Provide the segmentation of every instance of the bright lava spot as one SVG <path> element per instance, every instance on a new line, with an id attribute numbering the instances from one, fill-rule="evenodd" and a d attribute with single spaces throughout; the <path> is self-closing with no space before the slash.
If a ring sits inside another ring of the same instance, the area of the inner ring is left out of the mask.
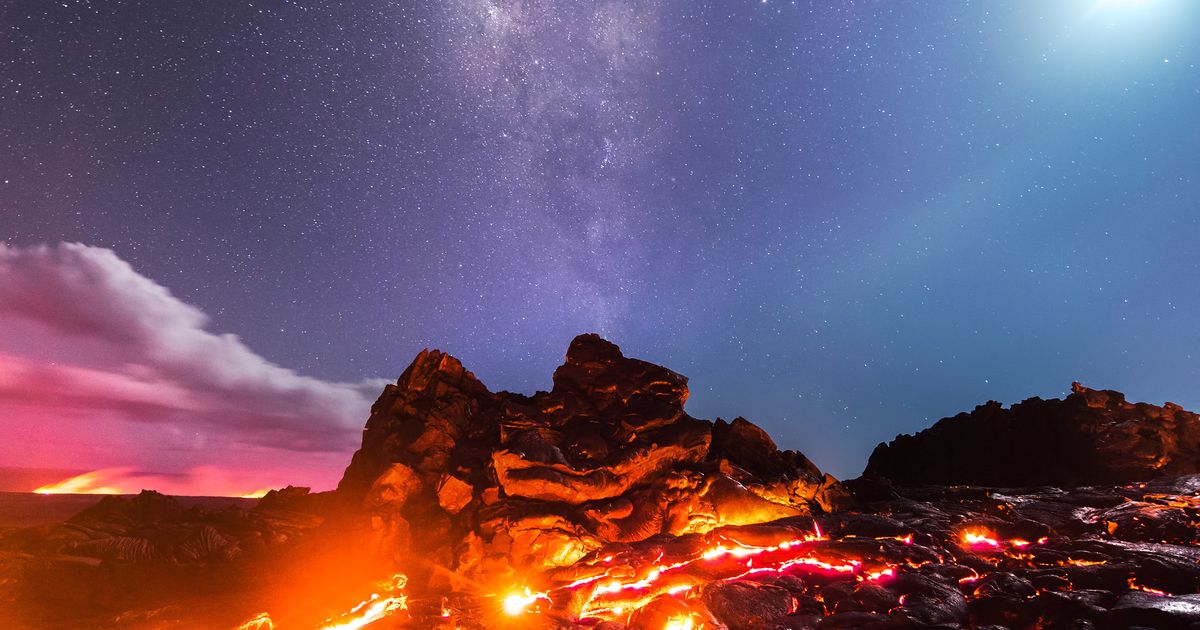
<path id="1" fill-rule="evenodd" d="M 1015 538 L 1007 540 L 1001 539 L 996 533 L 984 528 L 971 528 L 963 531 L 961 535 L 961 544 L 968 548 L 976 550 L 1001 550 L 1005 548 L 1016 549 L 1024 549 L 1035 544 L 1041 545 L 1047 542 L 1047 537 L 1040 538 L 1034 543 L 1024 539 Z"/>
<path id="2" fill-rule="evenodd" d="M 981 545 L 995 547 L 1000 547 L 999 541 L 995 538 L 993 534 L 985 530 L 965 530 L 962 536 L 963 543 L 968 546 L 979 546 Z"/>
<path id="3" fill-rule="evenodd" d="M 528 587 L 525 587 L 522 592 L 514 593 L 507 596 L 503 601 L 502 606 L 505 613 L 510 616 L 518 616 L 525 613 L 529 607 L 539 600 L 549 598 L 543 593 L 532 593 Z"/>
<path id="4" fill-rule="evenodd" d="M 876 581 L 886 577 L 891 577 L 895 575 L 894 569 L 890 568 L 886 568 L 879 571 L 871 572 L 865 576 L 868 581 Z"/>

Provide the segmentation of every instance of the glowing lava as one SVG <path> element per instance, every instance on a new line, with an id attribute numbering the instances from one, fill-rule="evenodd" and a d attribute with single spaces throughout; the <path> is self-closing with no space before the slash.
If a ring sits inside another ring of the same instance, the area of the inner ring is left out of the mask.
<path id="1" fill-rule="evenodd" d="M 407 584 L 407 577 L 402 574 L 396 574 L 389 580 L 380 584 L 382 588 L 392 593 L 389 597 L 373 594 L 350 610 L 336 618 L 327 619 L 321 630 L 355 630 L 407 610 L 407 596 L 402 592 Z"/>
<path id="2" fill-rule="evenodd" d="M 985 546 L 999 548 L 1001 545 L 993 533 L 984 530 L 965 530 L 962 535 L 963 544 L 970 547 Z"/>
<path id="3" fill-rule="evenodd" d="M 1034 544 L 1043 544 L 1048 540 L 1044 537 L 1039 539 L 1034 543 L 1027 540 L 1017 538 L 1002 540 L 992 531 L 982 528 L 971 528 L 963 531 L 961 535 L 961 545 L 973 550 L 1001 550 L 1007 547 L 1014 549 L 1024 549 Z"/>
<path id="4" fill-rule="evenodd" d="M 662 554 L 654 561 L 639 568 L 618 562 L 613 565 L 614 556 L 607 556 L 595 562 L 608 568 L 601 574 L 576 580 L 550 591 L 550 597 L 566 601 L 579 600 L 578 596 L 572 597 L 571 592 L 584 593 L 583 603 L 577 611 L 577 619 L 594 619 L 624 622 L 627 613 L 641 608 L 657 597 L 665 595 L 687 596 L 704 583 L 720 580 L 734 580 L 753 575 L 786 573 L 800 571 L 852 576 L 861 581 L 881 580 L 895 575 L 895 567 L 886 565 L 865 566 L 861 560 L 821 557 L 820 551 L 812 545 L 827 539 L 815 526 L 813 533 L 771 545 L 751 545 L 740 542 L 727 535 L 716 536 L 712 544 L 690 556 L 668 563 Z M 696 623 L 685 616 L 675 619 L 680 623 Z"/>
<path id="5" fill-rule="evenodd" d="M 544 593 L 533 593 L 527 586 L 520 592 L 516 592 L 509 595 L 503 600 L 502 605 L 503 611 L 510 616 L 518 616 L 525 613 L 533 604 L 540 600 L 545 600 L 550 603 L 549 597 Z"/>
<path id="6" fill-rule="evenodd" d="M 1132 576 L 1128 581 L 1129 588 L 1132 590 L 1138 590 L 1152 594 L 1165 596 L 1169 594 L 1162 590 L 1156 589 L 1139 584 Z"/>

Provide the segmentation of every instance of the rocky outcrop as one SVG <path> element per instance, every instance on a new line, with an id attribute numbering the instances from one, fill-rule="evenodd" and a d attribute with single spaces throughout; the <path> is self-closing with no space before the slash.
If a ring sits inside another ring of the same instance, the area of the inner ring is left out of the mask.
<path id="1" fill-rule="evenodd" d="M 941 420 L 932 427 L 913 435 L 901 435 L 889 444 L 880 444 L 871 456 L 863 477 L 882 477 L 898 484 L 966 484 L 1017 487 L 1046 485 L 1063 486 L 1125 483 L 1200 472 L 1200 417 L 1168 401 L 1163 406 L 1127 402 L 1123 394 L 1109 390 L 1092 390 L 1075 382 L 1072 393 L 1064 399 L 1031 398 L 1008 409 L 994 401 L 978 407 L 974 411 Z"/>
<path id="2" fill-rule="evenodd" d="M 688 396 L 687 378 L 661 366 L 624 356 L 617 346 L 593 334 L 578 336 L 569 346 L 565 363 L 554 372 L 552 390 L 529 396 L 504 392 L 492 393 L 454 357 L 435 350 L 421 352 L 394 386 L 389 384 L 373 408 L 358 450 L 338 487 L 338 495 L 369 519 L 376 548 L 397 554 L 398 563 L 418 544 L 423 556 L 459 575 L 495 574 L 569 564 L 607 543 L 640 541 L 658 534 L 679 535 L 833 509 L 848 498 L 834 478 L 824 475 L 802 454 L 779 450 L 764 431 L 744 419 L 713 422 L 691 418 L 683 409 Z"/>

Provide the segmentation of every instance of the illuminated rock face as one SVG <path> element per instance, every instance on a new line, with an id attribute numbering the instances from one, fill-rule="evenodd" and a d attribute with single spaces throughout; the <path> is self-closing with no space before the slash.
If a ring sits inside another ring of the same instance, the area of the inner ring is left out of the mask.
<path id="1" fill-rule="evenodd" d="M 1075 382 L 1072 394 L 1063 399 L 1032 398 L 1006 409 L 994 401 L 977 407 L 974 411 L 947 418 L 914 435 L 901 435 L 889 444 L 880 444 L 871 456 L 863 476 L 886 478 L 898 484 L 968 484 L 1017 487 L 1042 485 L 1069 486 L 1129 483 L 1162 477 L 1200 473 L 1200 417 L 1173 404 L 1128 403 L 1119 391 L 1092 390 Z"/>
<path id="2" fill-rule="evenodd" d="M 425 558 L 462 576 L 498 575 L 570 564 L 607 543 L 640 541 L 655 535 L 705 532 L 722 525 L 755 523 L 831 509 L 848 497 L 835 480 L 822 474 L 803 454 L 779 450 L 763 430 L 740 418 L 730 423 L 694 419 L 684 411 L 688 379 L 668 369 L 624 356 L 617 346 L 594 335 L 581 335 L 570 344 L 565 363 L 554 372 L 552 391 L 526 396 L 504 392 L 492 393 L 456 359 L 438 351 L 424 351 L 375 404 L 359 449 L 339 485 L 338 495 L 369 517 L 380 544 L 402 556 L 417 545 Z"/>

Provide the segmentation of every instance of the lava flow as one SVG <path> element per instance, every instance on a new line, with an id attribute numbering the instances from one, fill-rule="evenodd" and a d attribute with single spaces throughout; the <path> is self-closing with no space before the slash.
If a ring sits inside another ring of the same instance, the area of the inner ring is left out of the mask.
<path id="1" fill-rule="evenodd" d="M 651 563 L 639 570 L 636 558 L 605 556 L 598 566 L 604 567 L 603 573 L 578 580 L 552 589 L 547 595 L 549 600 L 576 601 L 575 593 L 584 593 L 583 602 L 572 612 L 577 620 L 597 620 L 625 622 L 631 612 L 639 610 L 657 597 L 666 596 L 687 598 L 693 590 L 699 591 L 708 583 L 724 580 L 737 580 L 753 576 L 777 576 L 810 572 L 852 576 L 858 580 L 877 580 L 894 574 L 894 567 L 884 565 L 867 567 L 859 560 L 836 557 L 822 558 L 810 543 L 825 540 L 817 527 L 813 534 L 764 546 L 751 545 L 723 536 L 714 544 L 681 558 L 668 557 L 664 551 Z"/>

